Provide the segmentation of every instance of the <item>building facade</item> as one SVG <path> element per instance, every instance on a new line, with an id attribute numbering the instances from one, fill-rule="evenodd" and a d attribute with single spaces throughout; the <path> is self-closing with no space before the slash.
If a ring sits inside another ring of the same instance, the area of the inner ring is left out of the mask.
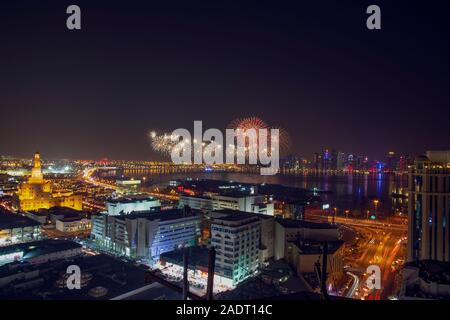
<path id="1" fill-rule="evenodd" d="M 224 214 L 219 211 L 211 213 L 211 245 L 215 247 L 216 251 L 216 273 L 225 279 L 226 283 L 223 284 L 233 288 L 239 283 L 243 281 L 254 273 L 257 269 L 259 265 L 259 258 L 261 230 L 261 223 L 259 219 L 256 215 L 244 212 L 229 214 Z"/>
<path id="2" fill-rule="evenodd" d="M 450 201 L 450 151 L 428 151 L 426 156 L 420 156 L 415 159 L 414 163 L 409 169 L 408 211 L 409 217 L 408 240 L 408 261 L 425 260 L 450 261 L 450 229 L 449 225 Z"/>
<path id="3" fill-rule="evenodd" d="M 260 214 L 273 215 L 274 213 L 274 207 L 273 203 L 266 203 L 264 195 L 248 195 L 236 194 L 234 195 L 212 195 L 211 197 L 203 196 L 191 196 L 181 195 L 179 202 L 179 208 L 183 208 L 186 205 L 194 209 L 205 211 L 220 210 L 227 209 Z"/>
<path id="4" fill-rule="evenodd" d="M 109 215 L 115 215 L 128 214 L 132 212 L 147 211 L 157 211 L 161 208 L 161 204 L 159 200 L 155 198 L 145 195 L 126 195 L 114 198 L 111 198 L 106 201 L 106 208 Z"/>
<path id="5" fill-rule="evenodd" d="M 37 240 L 41 238 L 41 227 L 39 223 L 27 217 L 16 214 L 5 214 L 0 211 L 0 246 L 9 245 L 19 243 L 32 241 Z"/>
<path id="6" fill-rule="evenodd" d="M 114 215 L 100 214 L 92 216 L 92 224 L 91 237 L 94 242 L 99 248 L 121 256 L 125 256 L 134 259 L 148 259 L 154 261 L 158 259 L 161 253 L 171 251 L 183 246 L 188 246 L 196 244 L 200 236 L 200 224 L 201 218 L 197 211 L 187 211 L 175 209 L 158 212 L 142 212 L 116 216 Z"/>
<path id="7" fill-rule="evenodd" d="M 79 216 L 81 217 L 64 218 L 60 218 L 55 220 L 55 226 L 56 230 L 66 233 L 79 232 L 87 231 L 91 229 L 91 220 L 87 218 L 83 217 Z"/>

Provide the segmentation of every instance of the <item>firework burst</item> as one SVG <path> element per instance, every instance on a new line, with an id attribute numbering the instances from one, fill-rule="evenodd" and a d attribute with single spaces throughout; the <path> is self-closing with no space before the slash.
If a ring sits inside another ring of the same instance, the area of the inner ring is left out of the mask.
<path id="1" fill-rule="evenodd" d="M 290 149 L 291 143 L 289 135 L 285 129 L 278 126 L 269 126 L 266 122 L 261 119 L 257 117 L 247 117 L 233 120 L 228 126 L 228 128 L 232 129 L 245 131 L 251 129 L 255 129 L 257 135 L 256 144 L 251 146 L 249 144 L 249 140 L 246 141 L 246 150 L 253 148 L 257 149 L 260 140 L 259 133 L 259 129 L 268 129 L 268 134 L 267 138 L 269 149 L 269 155 L 271 148 L 272 142 L 271 140 L 270 129 L 279 129 L 279 147 L 280 155 L 287 155 Z"/>
<path id="2" fill-rule="evenodd" d="M 149 132 L 149 136 L 151 140 L 152 149 L 157 152 L 163 155 L 170 155 L 171 152 L 173 148 L 176 144 L 176 142 L 172 140 L 172 135 L 170 134 L 165 133 L 159 134 L 154 131 Z"/>
<path id="3" fill-rule="evenodd" d="M 245 118 L 241 118 L 233 120 L 228 126 L 228 128 L 244 130 L 244 131 L 250 129 L 257 129 L 255 130 L 268 128 L 268 125 L 261 119 L 257 117 L 249 117 Z"/>

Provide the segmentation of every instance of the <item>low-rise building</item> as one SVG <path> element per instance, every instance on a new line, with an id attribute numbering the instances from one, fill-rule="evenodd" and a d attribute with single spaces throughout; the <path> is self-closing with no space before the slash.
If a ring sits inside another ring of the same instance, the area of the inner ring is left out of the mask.
<path id="1" fill-rule="evenodd" d="M 17 261 L 25 261 L 29 264 L 39 264 L 51 261 L 70 258 L 82 254 L 82 246 L 79 244 L 72 241 L 60 240 L 44 239 L 37 241 L 29 242 L 0 247 L 0 265 L 2 265 Z"/>
<path id="2" fill-rule="evenodd" d="M 159 211 L 161 207 L 161 204 L 159 200 L 150 196 L 141 194 L 135 194 L 133 195 L 125 195 L 113 198 L 109 198 L 106 202 L 106 207 L 108 215 L 115 215 L 128 214 L 132 212 L 145 211 Z"/>
<path id="3" fill-rule="evenodd" d="M 450 263 L 430 260 L 421 260 L 423 261 L 410 262 L 405 265 L 402 271 L 402 277 L 403 279 L 399 297 L 402 300 L 415 300 L 438 299 L 450 299 Z"/>
<path id="4" fill-rule="evenodd" d="M 137 180 L 133 179 L 128 180 L 120 179 L 121 180 L 116 180 L 117 190 L 117 192 L 122 194 L 133 193 L 137 193 L 141 185 L 141 180 Z"/>
<path id="5" fill-rule="evenodd" d="M 298 239 L 318 241 L 335 241 L 341 239 L 341 233 L 338 227 L 335 225 L 327 223 L 321 223 L 298 220 L 275 218 L 275 241 L 274 256 L 275 260 L 281 259 L 285 257 L 285 250 L 287 241 L 294 241 Z"/>
<path id="6" fill-rule="evenodd" d="M 4 213 L 0 211 L 0 246 L 14 244 L 16 243 L 32 241 L 40 239 L 41 235 L 41 227 L 39 223 L 33 220 L 19 214 L 8 213 Z"/>
<path id="7" fill-rule="evenodd" d="M 179 200 L 178 207 L 181 209 L 185 207 L 185 206 L 189 206 L 191 208 L 196 210 L 200 210 L 206 212 L 214 210 L 214 202 L 212 198 L 211 197 L 203 196 L 199 196 L 181 195 Z"/>
<path id="8" fill-rule="evenodd" d="M 272 203 L 267 203 L 264 195 L 248 195 L 236 192 L 237 193 L 232 193 L 220 195 L 212 195 L 214 210 L 228 209 L 261 214 L 274 215 L 274 207 Z"/>
<path id="9" fill-rule="evenodd" d="M 190 210 L 173 209 L 156 212 L 149 211 L 117 215 L 100 214 L 92 216 L 92 226 L 91 237 L 96 245 L 101 249 L 113 252 L 115 254 L 124 256 L 135 259 L 140 258 L 154 261 L 158 260 L 161 253 L 174 250 L 179 247 L 193 245 L 198 242 L 200 235 L 200 226 L 201 217 L 198 211 Z"/>
<path id="10" fill-rule="evenodd" d="M 59 231 L 65 233 L 71 233 L 87 231 L 91 229 L 91 224 L 90 213 L 86 212 L 79 211 L 68 208 L 56 207 L 48 209 L 40 209 L 39 211 L 27 213 L 28 217 L 40 223 L 46 227 L 44 228 L 54 228 Z"/>
<path id="11" fill-rule="evenodd" d="M 190 195 L 180 195 L 179 208 L 183 208 L 184 206 L 188 206 L 194 209 L 205 211 L 228 209 L 259 214 L 264 214 L 273 216 L 274 212 L 274 207 L 273 203 L 268 203 L 264 195 L 249 195 L 237 192 L 231 193 L 216 195 L 198 195 L 194 196 Z"/>
<path id="12" fill-rule="evenodd" d="M 87 231 L 91 229 L 91 220 L 85 217 L 81 216 L 76 216 L 78 217 L 68 217 L 60 218 L 56 219 L 55 226 L 56 230 L 66 233 L 78 232 Z"/>
<path id="13" fill-rule="evenodd" d="M 285 258 L 293 267 L 297 274 L 308 273 L 315 273 L 315 266 L 317 262 L 322 263 L 323 247 L 323 243 L 324 242 L 298 239 L 293 241 L 288 241 L 285 253 Z M 344 245 L 343 241 L 327 241 L 328 247 L 327 253 L 328 255 L 327 261 L 328 263 L 327 267 L 329 276 L 329 279 L 338 279 L 343 275 L 344 257 Z"/>

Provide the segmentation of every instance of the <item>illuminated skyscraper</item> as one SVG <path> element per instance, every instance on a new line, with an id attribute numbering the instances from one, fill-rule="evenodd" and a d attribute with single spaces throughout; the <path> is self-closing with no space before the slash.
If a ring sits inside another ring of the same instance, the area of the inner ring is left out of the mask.
<path id="1" fill-rule="evenodd" d="M 450 199 L 450 151 L 428 151 L 426 156 L 420 156 L 415 159 L 414 163 L 409 170 L 409 205 L 408 209 L 409 215 L 408 242 L 408 261 L 422 260 L 429 259 L 443 261 L 450 261 L 450 229 L 449 225 Z"/>

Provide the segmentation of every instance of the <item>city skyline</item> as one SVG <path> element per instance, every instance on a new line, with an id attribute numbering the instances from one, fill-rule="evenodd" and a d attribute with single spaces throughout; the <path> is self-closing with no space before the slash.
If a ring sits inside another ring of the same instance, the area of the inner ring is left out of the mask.
<path id="1" fill-rule="evenodd" d="M 287 2 L 282 6 L 264 2 L 240 4 L 207 3 L 189 4 L 153 4 L 138 2 L 124 10 L 120 2 L 110 1 L 107 6 L 81 1 L 83 28 L 73 33 L 65 28 L 66 3 L 49 2 L 35 4 L 5 3 L 0 6 L 1 34 L 5 48 L 0 53 L 2 64 L 0 100 L 2 114 L 1 137 L 0 154 L 29 157 L 31 151 L 39 150 L 49 158 L 92 159 L 161 160 L 152 150 L 147 134 L 151 130 L 170 131 L 177 128 L 190 128 L 193 120 L 202 120 L 208 127 L 223 128 L 237 117 L 257 116 L 288 131 L 292 141 L 292 154 L 309 157 L 327 146 L 373 158 L 382 158 L 389 150 L 416 156 L 430 150 L 448 150 L 449 127 L 447 123 L 450 97 L 444 87 L 450 70 L 447 62 L 450 46 L 444 39 L 450 26 L 445 14 L 450 9 L 448 2 L 440 1 L 428 7 L 409 2 L 379 2 L 383 12 L 383 28 L 373 33 L 365 28 L 365 0 L 359 5 L 325 3 L 307 4 Z"/>

